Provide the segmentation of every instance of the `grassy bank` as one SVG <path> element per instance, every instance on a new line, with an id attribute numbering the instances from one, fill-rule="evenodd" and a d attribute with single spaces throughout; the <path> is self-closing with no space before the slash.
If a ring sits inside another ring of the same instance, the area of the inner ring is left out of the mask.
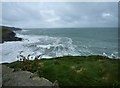
<path id="1" fill-rule="evenodd" d="M 118 63 L 120 63 L 120 60 L 110 59 L 106 57 L 98 56 L 64 56 L 66 57 L 62 57 L 50 59 L 46 59 L 36 60 L 38 59 L 31 61 L 30 60 L 24 61 L 17 61 L 9 64 L 5 64 L 8 66 L 15 69 L 16 70 L 26 70 L 34 73 L 35 71 L 40 77 L 44 77 L 48 79 L 53 82 L 57 79 L 60 86 L 60 87 L 71 86 L 111 86 L 115 87 L 119 85 L 118 76 Z"/>

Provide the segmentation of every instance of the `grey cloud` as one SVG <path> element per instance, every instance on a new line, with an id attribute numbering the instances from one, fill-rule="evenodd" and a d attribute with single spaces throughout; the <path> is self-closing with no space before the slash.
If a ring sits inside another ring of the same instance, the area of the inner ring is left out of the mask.
<path id="1" fill-rule="evenodd" d="M 52 3 L 54 2 L 40 3 L 29 3 L 31 2 L 25 3 L 13 3 L 7 2 L 2 4 L 2 15 L 3 13 L 2 19 L 2 23 L 6 25 L 18 26 L 25 27 L 117 27 L 118 17 L 118 8 L 117 3 L 109 2 L 111 3 L 105 2 L 90 2 L 85 3 L 79 2 L 79 3 L 74 2 L 68 3 L 62 2 Z M 109 16 L 103 17 L 102 14 L 104 13 L 108 13 L 111 15 Z"/>

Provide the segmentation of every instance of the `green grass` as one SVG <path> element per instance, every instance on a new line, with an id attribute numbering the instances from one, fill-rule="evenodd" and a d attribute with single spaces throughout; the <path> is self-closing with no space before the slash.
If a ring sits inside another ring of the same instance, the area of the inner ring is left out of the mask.
<path id="1" fill-rule="evenodd" d="M 26 70 L 34 73 L 35 71 L 40 77 L 44 77 L 48 79 L 53 82 L 57 79 L 61 88 L 66 86 L 111 86 L 114 88 L 115 88 L 120 85 L 120 83 L 118 80 L 118 63 L 120 63 L 120 60 L 110 59 L 106 57 L 98 56 L 64 56 L 66 57 L 62 57 L 50 59 L 45 59 L 29 61 L 17 61 L 6 65 L 17 70 L 21 69 L 26 71 Z"/>

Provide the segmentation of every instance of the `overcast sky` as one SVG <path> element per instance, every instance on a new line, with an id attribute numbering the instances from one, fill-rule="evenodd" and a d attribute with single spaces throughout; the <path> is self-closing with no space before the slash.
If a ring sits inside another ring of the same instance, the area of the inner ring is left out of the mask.
<path id="1" fill-rule="evenodd" d="M 30 28 L 46 28 L 53 27 L 117 27 L 118 25 L 118 3 L 109 2 L 91 2 L 87 3 L 79 2 L 59 2 L 53 3 L 55 2 L 34 2 L 36 3 L 30 2 L 23 2 L 19 3 L 11 2 L 6 2 L 2 3 L 2 25 L 15 26 L 15 27 Z"/>

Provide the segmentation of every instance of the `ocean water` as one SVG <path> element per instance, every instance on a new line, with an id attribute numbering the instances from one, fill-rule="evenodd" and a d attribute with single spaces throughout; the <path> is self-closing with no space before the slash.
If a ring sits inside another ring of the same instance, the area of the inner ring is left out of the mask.
<path id="1" fill-rule="evenodd" d="M 28 29 L 24 29 L 21 31 L 16 31 L 17 36 L 23 38 L 23 41 L 6 42 L 2 44 L 0 44 L 0 47 L 2 47 L 2 51 L 0 51 L 1 54 L 2 52 L 2 61 L 0 62 L 12 62 L 20 59 L 20 55 L 27 57 L 29 56 L 29 59 L 34 59 L 36 56 L 41 55 L 40 59 L 41 58 L 48 58 L 66 56 L 77 56 L 100 55 L 107 56 L 111 58 L 119 58 L 118 55 L 118 29 L 116 28 L 26 28 Z"/>

